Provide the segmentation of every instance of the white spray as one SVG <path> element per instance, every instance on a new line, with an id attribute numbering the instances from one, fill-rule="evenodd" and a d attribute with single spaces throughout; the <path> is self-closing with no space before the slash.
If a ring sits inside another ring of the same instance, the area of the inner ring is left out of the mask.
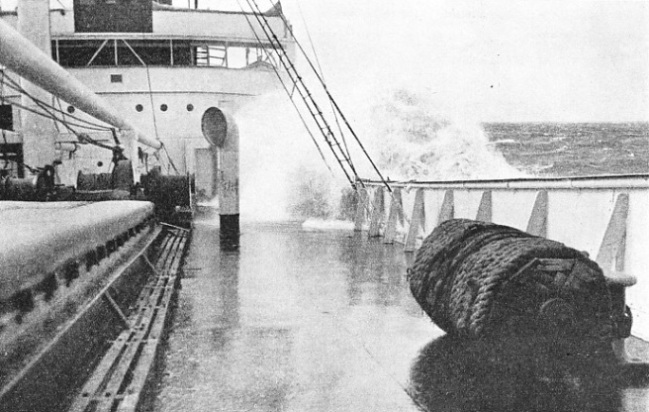
<path id="1" fill-rule="evenodd" d="M 279 93 L 261 97 L 237 112 L 241 138 L 241 215 L 243 220 L 265 221 L 302 220 L 309 218 L 334 219 L 343 217 L 340 208 L 341 196 L 349 186 L 320 136 L 316 135 L 333 173 L 329 172 L 286 96 Z M 362 98 L 347 117 L 355 121 L 356 131 L 384 176 L 397 180 L 444 180 L 515 177 L 523 174 L 507 163 L 503 156 L 490 145 L 486 134 L 478 124 L 446 113 L 424 93 L 401 90 L 385 92 L 383 98 L 372 93 L 371 98 Z M 357 148 L 351 152 L 362 177 L 377 178 Z"/>

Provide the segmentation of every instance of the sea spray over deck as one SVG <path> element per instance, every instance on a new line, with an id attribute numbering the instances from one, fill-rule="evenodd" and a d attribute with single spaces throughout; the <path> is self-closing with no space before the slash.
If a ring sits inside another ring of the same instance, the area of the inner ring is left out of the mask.
<path id="1" fill-rule="evenodd" d="M 244 221 L 281 221 L 301 219 L 311 216 L 326 217 L 334 215 L 335 204 L 332 199 L 339 197 L 338 189 L 345 186 L 337 167 L 328 160 L 334 172 L 333 176 L 326 167 L 290 102 L 284 93 L 277 92 L 259 97 L 236 113 L 236 117 L 239 124 L 241 140 L 240 144 L 241 150 L 240 156 L 241 168 L 240 176 L 241 216 Z"/>
<path id="2" fill-rule="evenodd" d="M 241 214 L 243 220 L 266 221 L 299 220 L 314 218 L 325 220 L 350 218 L 354 213 L 340 205 L 349 205 L 350 188 L 320 135 L 316 135 L 333 173 L 329 172 L 286 96 L 280 93 L 259 97 L 237 113 L 241 138 Z M 515 177 L 523 174 L 507 163 L 503 156 L 491 145 L 485 132 L 478 124 L 447 113 L 425 93 L 401 89 L 386 92 L 381 96 L 363 97 L 348 116 L 354 123 L 355 130 L 385 177 L 396 180 L 442 180 Z M 355 148 L 352 156 L 362 177 L 376 178 L 369 164 Z M 348 145 L 352 146 L 351 137 L 347 132 Z"/>
<path id="3" fill-rule="evenodd" d="M 371 146 L 376 155 L 376 161 L 387 176 L 395 180 L 449 180 L 517 177 L 523 175 L 520 171 L 508 164 L 504 157 L 489 142 L 488 136 L 477 122 L 463 118 L 457 114 L 450 113 L 434 101 L 431 94 L 400 89 L 389 93 L 384 98 L 371 108 L 372 136 Z"/>

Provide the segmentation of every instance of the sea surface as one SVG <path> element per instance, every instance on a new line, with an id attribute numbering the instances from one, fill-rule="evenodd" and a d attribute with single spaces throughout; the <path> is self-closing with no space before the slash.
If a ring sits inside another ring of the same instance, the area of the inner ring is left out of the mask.
<path id="1" fill-rule="evenodd" d="M 641 122 L 633 123 L 485 123 L 483 127 L 495 149 L 503 154 L 508 163 L 527 174 L 538 176 L 568 176 L 649 173 L 649 123 Z"/>

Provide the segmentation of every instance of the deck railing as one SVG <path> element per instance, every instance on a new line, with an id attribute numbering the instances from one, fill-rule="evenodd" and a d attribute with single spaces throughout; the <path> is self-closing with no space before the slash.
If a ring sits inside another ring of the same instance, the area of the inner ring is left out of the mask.
<path id="1" fill-rule="evenodd" d="M 414 252 L 424 238 L 442 221 L 453 218 L 468 218 L 506 225 L 562 242 L 569 246 L 586 252 L 610 275 L 621 272 L 635 276 L 639 282 L 627 291 L 627 298 L 634 315 L 634 335 L 649 340 L 649 304 L 646 300 L 649 290 L 649 252 L 649 174 L 635 175 L 611 175 L 562 178 L 506 179 L 487 180 L 390 182 L 392 194 L 379 181 L 363 180 L 365 187 L 359 190 L 359 201 L 354 230 L 368 230 L 369 237 L 381 237 L 384 243 L 403 243 L 405 252 Z"/>

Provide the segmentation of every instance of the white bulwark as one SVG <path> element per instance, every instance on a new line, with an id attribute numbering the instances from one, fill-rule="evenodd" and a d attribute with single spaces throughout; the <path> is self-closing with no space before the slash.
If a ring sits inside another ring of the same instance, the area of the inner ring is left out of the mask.
<path id="1" fill-rule="evenodd" d="M 370 235 L 383 236 L 386 243 L 399 242 L 404 244 L 407 252 L 414 252 L 425 238 L 441 221 L 453 218 L 476 219 L 514 227 L 564 243 L 568 246 L 585 252 L 600 265 L 609 277 L 621 273 L 633 275 L 638 283 L 626 290 L 627 303 L 631 308 L 634 320 L 632 335 L 649 340 L 649 304 L 646 298 L 649 294 L 649 256 L 647 250 L 649 236 L 649 175 L 632 175 L 627 176 L 601 176 L 578 178 L 513 179 L 478 181 L 392 183 L 393 195 L 389 194 L 383 185 L 376 182 L 367 182 L 367 193 L 362 197 L 356 222 L 356 229 L 368 228 Z"/>

